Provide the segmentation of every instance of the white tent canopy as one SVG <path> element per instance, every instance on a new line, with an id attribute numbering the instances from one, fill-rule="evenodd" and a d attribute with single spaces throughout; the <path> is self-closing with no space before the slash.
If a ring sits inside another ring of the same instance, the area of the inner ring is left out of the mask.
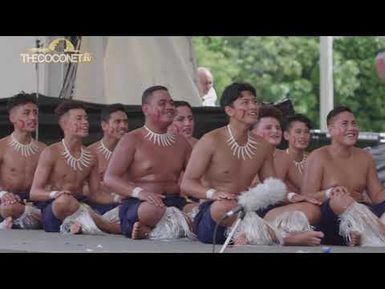
<path id="1" fill-rule="evenodd" d="M 173 98 L 177 100 L 186 100 L 196 107 L 201 104 L 196 84 L 195 77 L 196 66 L 190 37 L 82 37 L 81 50 L 90 52 L 95 56 L 91 64 L 79 64 L 75 83 L 74 98 L 99 103 L 111 103 L 120 102 L 126 104 L 141 104 L 141 95 L 146 88 L 153 85 L 164 85 L 169 89 Z"/>

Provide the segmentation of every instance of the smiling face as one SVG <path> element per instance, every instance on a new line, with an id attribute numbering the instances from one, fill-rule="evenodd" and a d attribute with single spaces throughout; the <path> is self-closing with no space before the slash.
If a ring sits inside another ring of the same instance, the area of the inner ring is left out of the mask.
<path id="1" fill-rule="evenodd" d="M 28 103 L 20 105 L 19 105 L 13 108 L 10 112 L 10 121 L 14 126 L 15 130 L 17 130 L 23 132 L 33 132 L 36 130 L 38 109 L 36 104 L 32 103 Z"/>
<path id="2" fill-rule="evenodd" d="M 280 123 L 276 118 L 272 117 L 261 117 L 253 130 L 255 134 L 260 136 L 275 147 L 279 145 L 281 141 L 282 137 L 282 131 Z"/>
<path id="3" fill-rule="evenodd" d="M 230 118 L 236 119 L 241 122 L 246 123 L 249 125 L 253 125 L 257 121 L 258 117 L 259 106 L 257 102 L 256 97 L 249 91 L 242 91 L 241 96 L 236 99 L 231 105 L 225 107 L 226 112 Z"/>
<path id="4" fill-rule="evenodd" d="M 121 111 L 115 111 L 109 115 L 109 117 L 107 121 L 102 121 L 102 129 L 105 135 L 107 135 L 112 138 L 119 139 L 126 133 L 128 132 L 128 120 L 127 115 L 125 112 Z"/>
<path id="5" fill-rule="evenodd" d="M 293 121 L 290 125 L 289 130 L 285 131 L 284 136 L 287 141 L 288 141 L 289 145 L 289 147 L 294 148 L 300 150 L 305 150 L 309 145 L 311 136 L 310 134 L 310 130 L 307 125 L 303 122 L 299 121 Z"/>
<path id="6" fill-rule="evenodd" d="M 348 146 L 354 146 L 358 140 L 358 136 L 359 132 L 356 120 L 354 116 L 351 112 L 345 111 L 334 116 L 330 123 L 328 127 L 331 138 L 336 142 L 343 145 Z"/>
<path id="7" fill-rule="evenodd" d="M 175 114 L 175 107 L 174 102 L 171 97 L 168 91 L 162 90 L 155 90 L 151 95 L 147 103 L 144 103 L 142 107 L 146 118 L 150 118 L 152 122 L 167 126 L 171 124 L 174 118 Z"/>
<path id="8" fill-rule="evenodd" d="M 65 135 L 68 135 L 82 137 L 87 137 L 89 132 L 89 127 L 88 116 L 85 110 L 81 108 L 77 108 L 73 109 L 70 109 L 67 113 L 62 116 L 60 122 Z"/>

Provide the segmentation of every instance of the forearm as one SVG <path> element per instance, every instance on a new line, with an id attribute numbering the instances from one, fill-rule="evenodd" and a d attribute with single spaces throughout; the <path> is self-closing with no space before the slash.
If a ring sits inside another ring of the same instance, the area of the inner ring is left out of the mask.
<path id="1" fill-rule="evenodd" d="M 200 199 L 208 199 L 207 192 L 207 191 L 211 189 L 206 187 L 202 186 L 200 180 L 190 179 L 184 178 L 181 184 L 181 190 L 189 195 L 189 196 Z"/>
<path id="2" fill-rule="evenodd" d="M 105 176 L 104 179 L 104 183 L 107 188 L 108 186 L 108 190 L 116 193 L 123 197 L 131 197 L 134 189 L 136 188 L 135 184 L 132 183 L 122 179 L 120 177 L 114 176 Z"/>
<path id="3" fill-rule="evenodd" d="M 37 188 L 39 189 L 34 189 L 30 191 L 30 199 L 33 201 L 47 201 L 53 198 L 54 198 L 55 192 L 59 192 L 57 191 L 48 191 L 41 188 Z"/>

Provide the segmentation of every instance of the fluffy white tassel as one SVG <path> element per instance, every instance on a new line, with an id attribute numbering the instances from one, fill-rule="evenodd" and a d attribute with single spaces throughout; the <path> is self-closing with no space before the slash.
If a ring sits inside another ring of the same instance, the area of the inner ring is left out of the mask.
<path id="1" fill-rule="evenodd" d="M 14 220 L 14 224 L 19 226 L 22 229 L 40 229 L 42 228 L 41 215 L 41 211 L 37 208 L 34 207 L 30 205 L 25 205 L 25 208 L 23 214 L 18 218 Z"/>
<path id="2" fill-rule="evenodd" d="M 285 184 L 281 180 L 274 178 L 268 178 L 263 183 L 256 186 L 243 193 L 239 196 L 238 203 L 248 211 L 254 211 L 265 208 L 270 205 L 277 203 L 285 199 L 287 193 L 287 189 Z"/>
<path id="3" fill-rule="evenodd" d="M 116 207 L 110 210 L 103 214 L 103 218 L 112 223 L 120 223 L 119 214 L 119 206 Z"/>
<path id="4" fill-rule="evenodd" d="M 258 216 L 255 212 L 247 212 L 244 218 L 240 223 L 233 236 L 233 241 L 235 241 L 241 237 L 246 236 L 247 244 L 254 245 L 268 245 L 283 244 L 283 241 L 278 230 L 263 219 Z M 227 232 L 226 230 L 227 235 L 231 232 L 232 228 L 228 228 Z"/>
<path id="5" fill-rule="evenodd" d="M 190 227 L 183 212 L 178 209 L 174 207 L 167 207 L 165 213 L 156 226 L 151 232 L 149 236 L 150 239 L 159 240 L 168 240 L 186 237 L 190 239 L 195 239 L 195 235 L 191 232 Z"/>
<path id="6" fill-rule="evenodd" d="M 60 232 L 66 234 L 66 233 L 70 233 L 71 226 L 76 222 L 77 222 L 81 224 L 81 228 L 82 234 L 97 235 L 103 235 L 107 234 L 105 233 L 98 228 L 92 218 L 87 208 L 87 207 L 82 204 L 81 204 L 78 210 L 73 214 L 65 218 L 61 226 L 60 227 Z"/>
<path id="7" fill-rule="evenodd" d="M 383 226 L 379 220 L 365 205 L 354 202 L 339 216 L 340 222 L 340 235 L 350 242 L 350 232 L 356 232 L 361 234 L 361 246 L 367 246 L 374 247 L 385 246 L 385 235 L 383 231 Z"/>
<path id="8" fill-rule="evenodd" d="M 281 236 L 285 237 L 284 236 L 289 233 L 296 233 L 312 231 L 313 229 L 304 213 L 296 210 L 297 211 L 293 211 L 285 212 L 277 216 L 272 223 L 272 225 L 278 229 L 281 233 Z"/>

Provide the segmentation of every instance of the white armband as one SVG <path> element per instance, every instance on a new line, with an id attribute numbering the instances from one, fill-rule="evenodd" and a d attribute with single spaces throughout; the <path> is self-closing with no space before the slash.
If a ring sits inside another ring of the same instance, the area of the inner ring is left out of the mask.
<path id="1" fill-rule="evenodd" d="M 291 192 L 289 192 L 287 196 L 287 199 L 291 202 L 293 202 L 293 198 L 297 195 L 297 193 Z"/>
<path id="2" fill-rule="evenodd" d="M 6 193 L 7 195 L 8 191 L 3 191 L 5 190 L 1 191 L 0 192 L 0 198 L 2 198 Z"/>
<path id="3" fill-rule="evenodd" d="M 217 192 L 216 190 L 211 188 L 212 189 L 208 189 L 206 192 L 206 198 L 209 199 L 213 199 L 214 194 Z"/>
<path id="4" fill-rule="evenodd" d="M 117 193 L 112 193 L 113 197 L 113 201 L 116 203 L 119 203 L 120 201 L 120 195 L 116 194 Z"/>
<path id="5" fill-rule="evenodd" d="M 144 188 L 139 187 L 135 187 L 132 191 L 132 193 L 131 197 L 136 198 L 140 197 L 139 196 L 139 193 L 144 190 L 142 189 Z"/>
<path id="6" fill-rule="evenodd" d="M 57 195 L 59 192 L 60 191 L 51 191 L 49 194 L 49 198 L 51 199 L 55 199 Z"/>
<path id="7" fill-rule="evenodd" d="M 326 190 L 325 191 L 325 198 L 328 198 L 326 199 L 330 198 L 331 191 L 335 188 L 333 187 L 330 188 Z"/>

